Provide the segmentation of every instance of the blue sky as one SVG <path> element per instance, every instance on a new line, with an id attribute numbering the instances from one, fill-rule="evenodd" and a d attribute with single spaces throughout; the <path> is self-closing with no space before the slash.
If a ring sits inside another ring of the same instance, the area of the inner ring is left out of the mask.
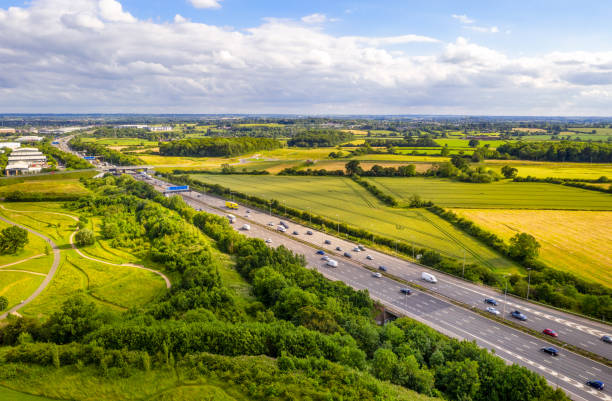
<path id="1" fill-rule="evenodd" d="M 0 111 L 203 112 L 383 113 L 540 114 L 603 115 L 612 105 L 612 53 L 610 49 L 612 9 L 605 1 L 494 1 L 363 1 L 349 0 L 321 1 L 175 0 L 40 0 L 22 1 L 0 0 L 0 67 L 5 73 L 0 78 Z"/>

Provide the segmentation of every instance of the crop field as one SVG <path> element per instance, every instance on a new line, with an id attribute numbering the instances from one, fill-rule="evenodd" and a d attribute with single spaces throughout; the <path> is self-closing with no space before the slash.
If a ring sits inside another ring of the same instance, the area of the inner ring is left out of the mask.
<path id="1" fill-rule="evenodd" d="M 544 183 L 523 183 L 504 181 L 486 184 L 468 183 L 452 181 L 445 179 L 425 177 L 399 178 L 375 177 L 368 180 L 397 198 L 407 204 L 411 195 L 418 194 L 424 200 L 429 200 L 440 206 L 446 207 L 471 208 L 557 209 L 578 210 L 612 210 L 612 196 L 604 193 L 552 184 Z"/>
<path id="2" fill-rule="evenodd" d="M 243 176 L 235 175 L 227 176 L 215 175 L 192 175 L 191 177 L 208 183 L 219 184 L 249 194 L 271 199 L 275 199 L 290 207 L 311 211 L 322 216 L 368 230 L 376 234 L 415 244 L 416 246 L 433 248 L 445 255 L 459 259 L 465 254 L 467 262 L 476 261 L 497 270 L 515 271 L 519 268 L 514 264 L 433 214 L 424 210 L 394 209 L 383 205 L 367 191 L 348 178 L 328 177 Z M 328 227 L 329 231 L 334 231 L 336 227 Z"/>
<path id="3" fill-rule="evenodd" d="M 504 239 L 508 239 L 518 232 L 526 232 L 534 236 L 542 246 L 540 253 L 540 259 L 551 267 L 561 270 L 572 272 L 586 279 L 611 287 L 612 265 L 612 212 L 575 211 L 525 210 L 456 209 L 455 212 L 473 221 L 478 225 L 497 234 Z"/>
<path id="4" fill-rule="evenodd" d="M 465 149 L 471 149 L 469 146 L 469 141 L 471 140 L 465 139 L 435 139 L 435 141 L 442 146 L 448 145 L 450 149 L 456 148 Z M 490 145 L 491 148 L 494 149 L 503 144 L 507 142 L 514 142 L 516 141 L 496 140 L 479 140 L 479 146 Z"/>
<path id="5" fill-rule="evenodd" d="M 432 163 L 408 162 L 382 161 L 378 162 L 369 161 L 365 162 L 360 162 L 361 169 L 367 170 L 371 169 L 374 165 L 378 165 L 384 167 L 392 167 L 396 168 L 407 165 L 414 164 L 417 172 L 421 173 L 427 171 L 432 165 Z M 305 168 L 321 169 L 332 170 L 345 170 L 346 160 L 341 161 L 339 160 L 331 160 L 327 161 L 320 161 L 313 165 Z"/>
<path id="6" fill-rule="evenodd" d="M 597 179 L 602 176 L 606 176 L 612 179 L 612 164 L 571 163 L 551 162 L 536 162 L 513 160 L 489 160 L 480 164 L 500 172 L 503 165 L 509 165 L 518 169 L 518 176 L 523 177 L 531 176 L 538 178 L 545 178 L 552 177 L 557 178 L 580 179 Z"/>
<path id="7" fill-rule="evenodd" d="M 82 137 L 83 142 L 94 142 L 98 144 L 104 145 L 117 146 L 151 146 L 149 145 L 157 146 L 159 141 L 151 141 L 146 139 L 134 138 L 104 138 Z"/>
<path id="8" fill-rule="evenodd" d="M 425 156 L 403 155 L 377 154 L 367 154 L 351 158 L 363 162 L 377 162 L 381 161 L 396 162 L 423 162 L 438 163 L 445 162 L 451 159 L 447 157 L 433 156 Z M 350 160 L 346 160 L 347 163 Z"/>

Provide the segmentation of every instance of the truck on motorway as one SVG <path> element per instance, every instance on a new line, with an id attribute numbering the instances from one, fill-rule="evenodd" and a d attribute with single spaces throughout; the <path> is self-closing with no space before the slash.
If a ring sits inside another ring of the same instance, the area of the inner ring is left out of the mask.
<path id="1" fill-rule="evenodd" d="M 225 204 L 225 206 L 229 209 L 237 210 L 238 208 L 238 204 L 234 202 L 226 201 Z"/>
<path id="2" fill-rule="evenodd" d="M 427 282 L 432 283 L 437 283 L 437 280 L 435 276 L 431 274 L 426 272 L 422 272 L 421 277 L 421 279 Z"/>

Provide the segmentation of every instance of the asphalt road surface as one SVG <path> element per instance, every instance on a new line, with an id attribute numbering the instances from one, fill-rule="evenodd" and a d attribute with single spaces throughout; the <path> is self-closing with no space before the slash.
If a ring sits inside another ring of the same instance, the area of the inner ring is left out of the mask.
<path id="1" fill-rule="evenodd" d="M 196 209 L 220 215 L 233 214 L 237 219 L 234 226 L 238 230 L 246 223 L 252 228 L 240 231 L 247 236 L 270 240 L 271 247 L 283 245 L 296 253 L 305 255 L 309 267 L 317 270 L 330 279 L 342 281 L 356 289 L 367 289 L 371 296 L 396 312 L 420 321 L 449 336 L 474 341 L 481 347 L 495 350 L 496 354 L 510 363 L 516 363 L 532 370 L 545 377 L 551 385 L 560 387 L 575 400 L 612 400 L 606 393 L 595 390 L 585 385 L 585 381 L 596 379 L 608 384 L 612 383 L 612 369 L 590 359 L 563 349 L 557 358 L 540 351 L 542 347 L 553 345 L 543 340 L 489 319 L 432 294 L 413 290 L 413 294 L 406 296 L 399 291 L 404 285 L 387 277 L 375 278 L 372 272 L 359 264 L 365 264 L 376 268 L 380 265 L 386 266 L 389 273 L 408 281 L 412 281 L 467 304 L 485 306 L 483 299 L 490 296 L 502 301 L 497 309 L 503 310 L 503 297 L 494 290 L 471 284 L 434 271 L 439 283 L 430 285 L 419 279 L 422 271 L 430 271 L 421 266 L 371 250 L 357 253 L 353 251 L 355 244 L 312 230 L 313 235 L 305 235 L 308 229 L 284 219 L 290 227 L 285 234 L 275 230 L 281 219 L 257 210 L 240 206 L 238 210 L 224 210 L 225 200 L 191 191 L 181 194 L 187 203 Z M 598 335 L 607 329 L 606 325 L 508 297 L 506 314 L 512 308 L 520 307 L 529 319 L 524 324 L 535 329 L 554 328 L 565 341 L 571 336 L 577 341 L 600 351 L 604 355 L 609 355 L 608 344 L 600 344 Z M 325 249 L 327 254 L 339 263 L 337 268 L 327 267 L 316 249 Z M 170 185 L 162 181 L 154 179 L 148 181 L 161 191 Z M 340 255 L 347 250 L 354 256 L 351 260 Z M 337 246 L 342 247 L 341 252 L 332 251 Z M 331 240 L 331 245 L 324 245 L 325 239 Z M 299 232 L 297 236 L 290 234 L 295 230 Z M 365 259 L 368 254 L 373 260 Z"/>

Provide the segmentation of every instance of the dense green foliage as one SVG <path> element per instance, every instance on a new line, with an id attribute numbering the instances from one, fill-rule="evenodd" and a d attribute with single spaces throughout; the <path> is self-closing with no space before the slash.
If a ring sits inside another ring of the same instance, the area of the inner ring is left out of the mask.
<path id="1" fill-rule="evenodd" d="M 77 245 L 77 246 L 81 247 L 85 246 L 92 245 L 95 243 L 95 236 L 93 232 L 91 230 L 87 229 L 83 229 L 78 231 L 75 235 L 74 240 Z"/>
<path id="2" fill-rule="evenodd" d="M 353 134 L 349 132 L 334 130 L 310 130 L 308 131 L 299 133 L 292 137 L 288 142 L 288 146 L 303 147 L 331 147 L 353 139 Z"/>
<path id="3" fill-rule="evenodd" d="M 69 141 L 69 145 L 72 149 L 85 152 L 90 155 L 95 155 L 112 164 L 124 166 L 125 165 L 140 165 L 145 164 L 142 160 L 134 156 L 125 154 L 115 150 L 113 150 L 103 145 L 92 142 L 84 142 L 78 136 Z"/>
<path id="4" fill-rule="evenodd" d="M 25 229 L 15 226 L 11 226 L 3 229 L 0 233 L 0 254 L 14 254 L 22 250 L 29 241 L 28 237 L 28 233 Z"/>
<path id="5" fill-rule="evenodd" d="M 500 176 L 494 171 L 483 166 L 471 168 L 466 158 L 455 155 L 454 154 L 452 162 L 447 162 L 434 164 L 425 174 L 426 176 L 445 177 L 454 179 L 465 182 L 480 183 L 489 183 L 500 180 Z"/>
<path id="6" fill-rule="evenodd" d="M 522 142 L 506 143 L 498 147 L 497 150 L 501 155 L 508 155 L 517 159 L 547 161 L 572 162 L 587 162 L 608 163 L 612 162 L 612 144 L 606 143 L 592 143 L 561 141 L 562 142 L 543 142 Z"/>
<path id="7" fill-rule="evenodd" d="M 55 159 L 61 161 L 67 169 L 73 170 L 74 169 L 89 169 L 93 167 L 89 162 L 71 153 L 65 152 L 56 147 L 51 145 L 48 141 L 46 141 L 37 146 L 41 152 L 45 154 L 51 160 Z"/>
<path id="8" fill-rule="evenodd" d="M 0 311 L 2 311 L 6 309 L 8 307 L 9 303 L 8 299 L 4 296 L 0 296 Z"/>
<path id="9" fill-rule="evenodd" d="M 387 205 L 393 207 L 398 205 L 398 201 L 392 196 L 382 191 L 377 187 L 369 182 L 361 179 L 358 175 L 354 174 L 351 177 L 354 181 L 363 187 L 368 191 L 374 196 L 382 202 Z"/>
<path id="10" fill-rule="evenodd" d="M 272 150 L 281 147 L 281 143 L 277 140 L 266 138 L 261 138 L 241 137 L 237 138 L 217 137 L 211 137 L 207 138 L 196 138 L 184 139 L 176 141 L 161 143 L 159 151 L 161 155 L 167 156 L 220 157 L 230 157 L 263 150 Z"/>
<path id="11" fill-rule="evenodd" d="M 8 158 L 10 154 L 13 151 L 9 148 L 2 148 L 4 149 L 0 149 L 0 176 L 4 176 L 5 174 L 5 170 L 8 163 Z"/>

